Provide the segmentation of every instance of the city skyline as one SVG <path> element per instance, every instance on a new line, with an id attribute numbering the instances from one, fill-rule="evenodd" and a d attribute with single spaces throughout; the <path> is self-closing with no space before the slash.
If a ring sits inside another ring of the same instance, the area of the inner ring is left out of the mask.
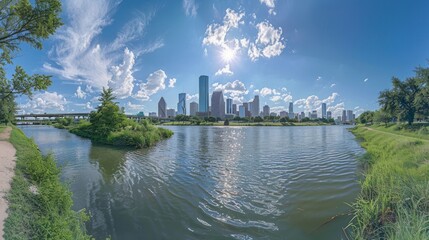
<path id="1" fill-rule="evenodd" d="M 22 97 L 17 99 L 21 113 L 88 112 L 95 109 L 98 103 L 97 99 L 102 87 L 112 87 L 120 105 L 129 114 L 140 112 L 156 112 L 158 99 L 163 96 L 166 102 L 177 102 L 177 93 L 186 93 L 187 108 L 192 101 L 199 102 L 198 94 L 199 90 L 195 80 L 203 73 L 210 78 L 209 91 L 222 90 L 225 97 L 234 99 L 234 103 L 251 102 L 255 94 L 259 95 L 260 107 L 269 104 L 272 112 L 288 111 L 288 103 L 293 101 L 295 112 L 307 112 L 320 107 L 324 101 L 334 114 L 339 115 L 347 107 L 358 114 L 365 110 L 373 110 L 378 108 L 377 98 L 380 91 L 389 87 L 392 75 L 402 79 L 413 74 L 414 66 L 426 66 L 428 47 L 424 41 L 429 35 L 429 30 L 415 27 L 429 22 L 425 12 L 429 4 L 423 0 L 412 3 L 395 2 L 388 5 L 367 0 L 358 2 L 331 1 L 327 2 L 313 1 L 262 1 L 230 2 L 188 0 L 178 1 L 127 1 L 117 2 L 112 0 L 82 1 L 64 0 L 62 16 L 64 24 L 51 39 L 43 41 L 43 50 L 35 50 L 24 44 L 22 48 L 30 53 L 25 56 L 16 56 L 13 64 L 22 65 L 30 74 L 41 73 L 52 75 L 53 83 L 48 90 L 35 93 L 32 99 Z M 339 11 L 331 12 L 333 6 Z"/>

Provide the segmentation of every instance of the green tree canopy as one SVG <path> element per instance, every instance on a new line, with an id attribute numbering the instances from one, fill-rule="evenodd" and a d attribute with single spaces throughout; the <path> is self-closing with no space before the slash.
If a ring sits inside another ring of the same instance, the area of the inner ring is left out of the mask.
<path id="1" fill-rule="evenodd" d="M 6 76 L 6 72 L 4 68 L 6 64 L 12 64 L 13 55 L 20 50 L 20 43 L 25 42 L 38 49 L 42 49 L 42 41 L 54 33 L 56 29 L 62 25 L 60 17 L 61 3 L 59 0 L 36 0 L 31 2 L 28 0 L 1 0 L 0 5 L 0 101 L 1 106 L 10 106 L 0 108 L 0 122 L 6 122 L 13 117 L 16 110 L 14 99 L 18 95 L 26 95 L 31 97 L 34 91 L 42 90 L 46 90 L 51 83 L 51 76 L 36 74 L 29 76 L 21 66 L 15 66 L 15 72 L 10 80 Z"/>

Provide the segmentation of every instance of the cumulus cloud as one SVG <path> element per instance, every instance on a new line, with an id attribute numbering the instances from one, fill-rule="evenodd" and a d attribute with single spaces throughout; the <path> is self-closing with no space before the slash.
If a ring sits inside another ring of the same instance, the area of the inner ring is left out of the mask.
<path id="1" fill-rule="evenodd" d="M 125 47 L 129 44 L 135 42 L 141 38 L 147 25 L 150 21 L 153 14 L 141 14 L 124 25 L 115 38 L 109 43 L 103 43 L 99 41 L 101 35 L 105 27 L 113 22 L 111 13 L 113 13 L 119 2 L 114 0 L 95 0 L 91 1 L 79 0 L 68 0 L 63 2 L 63 9 L 67 24 L 61 27 L 55 35 L 53 48 L 49 51 L 49 57 L 50 61 L 43 64 L 44 70 L 48 72 L 59 76 L 64 79 L 74 81 L 83 82 L 90 87 L 99 88 L 111 86 L 119 97 L 125 97 L 130 94 L 134 79 L 132 76 L 132 70 L 137 54 Z M 158 48 L 163 46 L 162 40 L 158 40 L 147 49 L 138 50 L 138 52 L 143 53 L 154 51 Z"/>
<path id="2" fill-rule="evenodd" d="M 166 73 L 162 70 L 160 69 L 150 74 L 147 78 L 147 79 L 146 83 L 140 84 L 140 88 L 135 97 L 141 99 L 145 101 L 149 100 L 149 97 L 154 94 L 161 90 L 165 89 L 166 85 L 165 86 L 165 81 L 167 77 Z"/>
<path id="3" fill-rule="evenodd" d="M 108 84 L 110 88 L 114 89 L 114 94 L 119 98 L 125 98 L 131 96 L 134 85 L 133 69 L 135 62 L 135 57 L 133 51 L 132 53 L 127 47 L 124 52 L 124 58 L 123 62 L 119 65 L 111 67 L 112 77 Z"/>
<path id="4" fill-rule="evenodd" d="M 176 82 L 176 78 L 171 78 L 170 80 L 169 78 L 169 83 L 168 87 L 170 88 L 174 88 Z"/>
<path id="5" fill-rule="evenodd" d="M 199 94 L 197 93 L 195 94 L 186 94 L 186 98 L 187 102 L 193 102 L 193 101 L 197 102 L 199 98 Z"/>
<path id="6" fill-rule="evenodd" d="M 129 100 L 127 104 L 127 109 L 134 110 L 136 110 L 143 111 L 144 107 L 144 105 L 140 104 L 132 104 Z"/>
<path id="7" fill-rule="evenodd" d="M 260 0 L 261 5 L 262 4 L 265 4 L 269 9 L 269 14 L 276 15 L 276 12 L 274 11 L 275 7 L 275 0 Z"/>
<path id="8" fill-rule="evenodd" d="M 244 20 L 243 22 L 242 19 L 245 15 L 244 11 L 238 13 L 228 8 L 225 15 L 223 19 L 223 24 L 215 23 L 211 24 L 207 27 L 203 41 L 203 45 L 209 45 L 220 46 L 225 48 L 229 46 L 227 46 L 226 36 L 229 31 L 233 28 L 238 28 L 239 24 L 244 24 Z"/>
<path id="9" fill-rule="evenodd" d="M 370 79 L 366 78 L 365 77 L 364 82 L 366 82 Z"/>
<path id="10" fill-rule="evenodd" d="M 345 109 L 344 104 L 342 101 L 341 103 L 339 103 L 335 105 L 329 106 L 327 109 L 327 111 L 331 111 L 333 117 L 342 116 L 342 111 Z"/>
<path id="11" fill-rule="evenodd" d="M 260 57 L 264 57 L 269 58 L 280 55 L 285 47 L 284 42 L 283 44 L 284 39 L 282 36 L 282 28 L 280 27 L 276 29 L 272 25 L 272 24 L 267 21 L 264 21 L 257 24 L 256 27 L 258 30 L 258 34 L 255 43 L 251 43 L 248 51 L 248 55 L 252 61 L 256 61 Z"/>
<path id="12" fill-rule="evenodd" d="M 322 79 L 322 77 L 320 76 L 318 76 L 316 80 L 317 81 L 323 80 Z"/>
<path id="13" fill-rule="evenodd" d="M 87 94 L 86 92 L 81 89 L 81 86 L 78 86 L 78 87 L 75 94 L 74 94 L 77 98 L 81 99 L 85 99 Z"/>
<path id="14" fill-rule="evenodd" d="M 329 86 L 332 88 L 336 86 L 337 85 L 334 83 Z"/>
<path id="15" fill-rule="evenodd" d="M 225 67 L 222 68 L 218 70 L 215 74 L 215 76 L 221 75 L 225 75 L 229 76 L 233 75 L 233 73 L 230 69 L 230 64 L 226 64 Z"/>
<path id="16" fill-rule="evenodd" d="M 257 94 L 262 95 L 260 96 L 264 97 L 268 95 L 280 95 L 280 91 L 279 93 L 276 89 L 272 89 L 270 88 L 265 87 L 259 90 L 258 89 L 254 90 L 254 93 Z"/>
<path id="17" fill-rule="evenodd" d="M 49 111 L 64 111 L 65 109 L 65 105 L 68 103 L 66 99 L 63 95 L 59 94 L 56 92 L 50 92 L 46 91 L 44 92 L 35 94 L 31 100 L 30 100 L 25 104 L 19 106 L 20 109 L 26 111 L 30 111 L 36 113 L 43 113 Z"/>
<path id="18" fill-rule="evenodd" d="M 223 91 L 224 95 L 233 99 L 234 101 L 238 102 L 242 102 L 244 97 L 244 95 L 248 94 L 249 92 L 245 86 L 245 84 L 239 80 L 236 80 L 232 82 L 228 82 L 225 84 L 215 83 L 211 85 L 214 89 L 214 91 Z"/>
<path id="19" fill-rule="evenodd" d="M 197 11 L 198 7 L 195 2 L 195 0 L 183 0 L 183 6 L 186 16 L 190 16 L 195 17 L 197 15 Z"/>
<path id="20" fill-rule="evenodd" d="M 305 110 L 306 112 L 316 110 L 321 113 L 321 107 L 322 103 L 326 103 L 327 106 L 331 106 L 336 100 L 339 95 L 338 93 L 332 93 L 331 95 L 324 99 L 320 99 L 318 96 L 314 95 L 308 96 L 309 97 L 303 99 L 299 99 L 294 102 L 294 105 L 298 108 Z"/>

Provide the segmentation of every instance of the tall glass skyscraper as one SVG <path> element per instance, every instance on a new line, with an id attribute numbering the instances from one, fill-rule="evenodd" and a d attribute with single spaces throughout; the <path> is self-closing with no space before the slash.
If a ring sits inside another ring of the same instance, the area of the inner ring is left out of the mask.
<path id="1" fill-rule="evenodd" d="M 233 109 L 232 107 L 233 103 L 232 105 L 233 100 L 229 98 L 227 98 L 226 105 L 226 110 L 227 114 L 233 114 Z"/>
<path id="2" fill-rule="evenodd" d="M 179 93 L 179 101 L 177 107 L 177 114 L 180 115 L 186 115 L 186 93 Z"/>
<path id="3" fill-rule="evenodd" d="M 204 75 L 201 75 L 199 78 L 199 112 L 209 112 L 209 77 Z"/>

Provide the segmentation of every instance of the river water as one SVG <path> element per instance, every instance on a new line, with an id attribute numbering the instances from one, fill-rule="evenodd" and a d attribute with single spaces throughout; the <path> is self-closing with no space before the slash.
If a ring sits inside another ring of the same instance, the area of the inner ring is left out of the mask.
<path id="1" fill-rule="evenodd" d="M 333 216 L 349 212 L 350 208 L 346 203 L 352 203 L 359 192 L 357 159 L 363 152 L 353 135 L 343 126 L 298 127 L 205 127 L 193 126 L 167 127 L 175 132 L 172 138 L 160 142 L 155 146 L 148 149 L 119 149 L 96 144 L 62 130 L 47 126 L 21 126 L 26 135 L 33 138 L 44 154 L 53 153 L 58 164 L 62 169 L 62 180 L 68 184 L 72 190 L 75 210 L 85 208 L 91 213 L 91 220 L 87 224 L 87 231 L 98 240 L 109 236 L 113 239 L 338 239 L 344 238 L 342 228 L 348 224 L 350 216 L 341 216 L 332 221 L 327 221 Z"/>

